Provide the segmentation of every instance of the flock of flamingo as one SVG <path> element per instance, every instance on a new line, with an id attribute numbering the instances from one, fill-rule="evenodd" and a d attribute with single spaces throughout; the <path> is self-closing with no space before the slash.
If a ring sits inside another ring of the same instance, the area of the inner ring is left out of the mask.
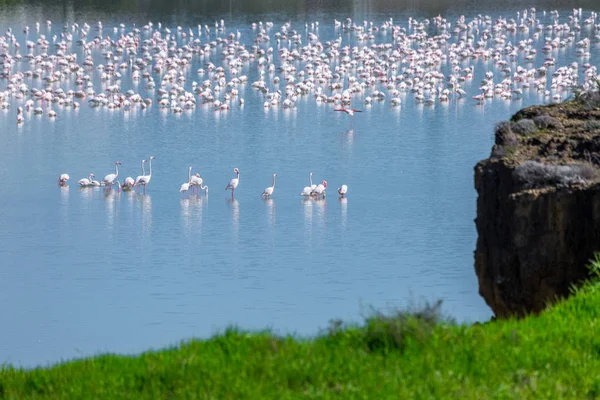
<path id="1" fill-rule="evenodd" d="M 250 86 L 261 96 L 264 107 L 295 108 L 299 97 L 313 96 L 316 102 L 331 104 L 338 110 L 353 114 L 352 101 L 360 101 L 367 107 L 389 100 L 390 107 L 401 107 L 407 94 L 412 94 L 415 102 L 426 105 L 460 100 L 468 96 L 467 90 L 475 90 L 471 97 L 480 105 L 493 98 L 517 99 L 530 89 L 553 101 L 559 101 L 574 88 L 593 88 L 597 74 L 596 67 L 588 62 L 593 42 L 600 40 L 600 25 L 595 25 L 595 11 L 584 17 L 582 9 L 576 9 L 561 22 L 558 11 L 538 13 L 533 7 L 516 13 L 516 19 L 478 15 L 469 20 L 462 15 L 452 22 L 440 16 L 432 18 L 408 18 L 407 23 L 395 23 L 392 17 L 378 24 L 371 21 L 334 20 L 334 40 L 321 40 L 319 22 L 305 23 L 299 30 L 286 21 L 277 30 L 272 22 L 252 24 L 250 38 L 245 38 L 239 30 L 228 30 L 223 19 L 212 26 L 200 24 L 193 28 L 169 27 L 149 22 L 142 27 L 120 25 L 107 31 L 101 22 L 91 25 L 74 23 L 66 24 L 60 32 L 53 33 L 52 22 L 36 23 L 35 30 L 23 27 L 24 43 L 19 41 L 10 27 L 0 39 L 1 62 L 0 77 L 10 82 L 0 94 L 0 109 L 9 109 L 13 100 L 18 103 L 16 121 L 22 125 L 31 113 L 55 118 L 59 115 L 53 106 L 65 110 L 81 107 L 79 101 L 87 99 L 89 106 L 127 112 L 136 108 L 144 110 L 156 102 L 161 110 L 177 113 L 195 110 L 198 102 L 217 111 L 225 111 L 235 104 L 244 105 L 242 96 L 250 72 L 259 76 Z M 574 45 L 575 55 L 581 60 L 560 67 L 555 65 L 558 52 Z M 199 80 L 187 85 L 193 62 L 202 66 L 195 71 Z M 470 84 L 475 75 L 475 68 L 484 68 L 482 84 Z M 538 58 L 538 48 L 544 59 Z M 534 63 L 543 64 L 536 69 Z"/>
<path id="2" fill-rule="evenodd" d="M 198 102 L 215 111 L 225 111 L 237 103 L 241 109 L 245 103 L 242 96 L 251 73 L 259 78 L 250 84 L 265 108 L 296 108 L 298 98 L 312 96 L 318 104 L 329 104 L 353 118 L 358 111 L 351 104 L 361 102 L 366 109 L 389 100 L 391 108 L 400 107 L 410 94 L 416 103 L 426 105 L 462 101 L 472 89 L 472 99 L 481 105 L 494 98 L 510 101 L 521 98 L 528 90 L 556 102 L 575 89 L 593 89 L 598 78 L 596 66 L 590 64 L 592 44 L 600 41 L 600 24 L 596 24 L 597 13 L 574 9 L 562 21 L 558 11 L 540 12 L 530 7 L 516 13 L 516 19 L 478 15 L 469 19 L 462 15 L 452 22 L 441 16 L 430 18 L 408 18 L 407 23 L 396 23 L 392 17 L 381 22 L 344 20 L 333 22 L 333 40 L 321 39 L 319 22 L 305 23 L 299 29 L 286 22 L 276 29 L 273 22 L 252 23 L 248 40 L 239 30 L 229 30 L 224 21 L 188 28 L 178 26 L 174 29 L 150 22 L 142 27 L 120 25 L 107 32 L 100 21 L 93 25 L 70 23 L 54 35 L 51 21 L 23 29 L 24 43 L 20 42 L 10 27 L 0 39 L 0 79 L 9 80 L 6 88 L 0 92 L 0 110 L 9 110 L 12 103 L 17 103 L 16 123 L 21 126 L 32 114 L 57 119 L 57 110 L 77 109 L 85 98 L 90 107 L 128 112 L 136 109 L 147 110 L 155 101 L 162 112 L 193 112 Z M 150 172 L 146 174 L 142 163 L 142 174 L 135 179 L 128 177 L 121 183 L 117 180 L 119 162 L 114 172 L 98 182 L 92 174 L 78 182 L 81 186 L 118 186 L 119 190 L 145 190 L 152 177 L 152 160 L 150 156 Z M 180 192 L 208 190 L 200 175 L 188 171 L 188 180 L 180 188 Z M 572 48 L 579 61 L 557 67 L 556 56 L 566 48 Z M 310 185 L 301 192 L 303 196 L 324 197 L 327 181 L 313 186 L 311 176 Z M 239 172 L 236 168 L 235 176 L 226 187 L 233 195 L 239 183 Z M 199 80 L 187 85 L 193 63 L 201 65 L 195 71 Z M 476 68 L 483 68 L 481 84 L 472 84 Z M 266 197 L 273 196 L 276 174 L 271 185 L 262 194 Z M 69 175 L 59 177 L 59 184 L 66 184 Z M 337 191 L 344 196 L 347 189 L 344 184 Z"/>
<path id="3" fill-rule="evenodd" d="M 91 174 L 86 178 L 80 179 L 77 183 L 83 188 L 87 188 L 104 186 L 108 190 L 112 190 L 113 185 L 117 185 L 118 190 L 129 191 L 142 187 L 144 194 L 152 176 L 152 160 L 156 158 L 152 155 L 149 159 L 149 174 L 145 173 L 144 164 L 148 161 L 144 159 L 141 164 L 142 170 L 142 175 L 138 176 L 135 180 L 131 177 L 126 177 L 121 185 L 118 179 L 119 173 L 118 167 L 122 163 L 118 161 L 115 162 L 115 173 L 107 174 L 102 181 L 95 180 L 95 175 Z M 184 193 L 195 190 L 197 196 L 200 190 L 204 190 L 206 196 L 208 193 L 208 186 L 203 184 L 203 179 L 199 173 L 192 175 L 192 165 L 188 170 L 188 181 L 181 185 L 179 192 Z M 303 188 L 299 195 L 308 198 L 322 199 L 326 196 L 327 181 L 323 180 L 320 184 L 313 184 L 312 178 L 313 173 L 309 172 L 309 185 Z M 235 177 L 230 180 L 224 190 L 231 190 L 232 200 L 240 181 L 240 169 L 234 168 Z M 272 179 L 272 185 L 268 187 L 262 192 L 261 197 L 270 198 L 274 192 L 277 174 L 273 174 Z M 68 174 L 64 173 L 59 176 L 58 181 L 59 186 L 66 186 L 70 178 Z M 343 184 L 338 189 L 338 194 L 342 197 L 346 196 L 348 189 L 347 185 Z"/>

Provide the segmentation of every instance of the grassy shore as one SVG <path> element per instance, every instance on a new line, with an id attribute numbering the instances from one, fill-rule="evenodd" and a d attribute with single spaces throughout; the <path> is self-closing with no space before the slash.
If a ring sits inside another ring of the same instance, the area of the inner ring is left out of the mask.
<path id="1" fill-rule="evenodd" d="M 113 399 L 167 398 L 202 399 L 281 399 L 308 398 L 367 399 L 571 399 L 600 398 L 600 260 L 591 265 L 596 278 L 579 288 L 569 300 L 559 302 L 538 316 L 466 326 L 458 325 L 440 318 L 438 305 L 425 307 L 416 312 L 400 312 L 393 315 L 371 315 L 362 326 L 347 326 L 333 322 L 327 331 L 315 338 L 303 339 L 231 330 L 207 340 L 186 342 L 175 348 L 145 353 L 135 357 L 107 355 L 61 364 L 50 368 L 23 370 L 5 366 L 0 372 L 0 398 Z"/>

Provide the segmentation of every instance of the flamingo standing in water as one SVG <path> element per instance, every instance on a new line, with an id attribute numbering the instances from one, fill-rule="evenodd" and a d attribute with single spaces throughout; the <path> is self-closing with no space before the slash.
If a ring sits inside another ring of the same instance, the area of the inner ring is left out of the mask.
<path id="1" fill-rule="evenodd" d="M 80 179 L 77 183 L 82 187 L 84 187 L 91 186 L 93 180 L 94 174 L 89 174 L 89 177 Z"/>
<path id="2" fill-rule="evenodd" d="M 142 177 L 139 182 L 138 185 L 143 185 L 144 189 L 144 194 L 146 194 L 146 187 L 149 182 L 150 182 L 152 175 L 152 160 L 155 159 L 155 156 L 151 156 L 149 160 L 150 169 L 149 174 Z"/>
<path id="3" fill-rule="evenodd" d="M 190 185 L 192 180 L 191 174 L 192 168 L 192 166 L 189 167 L 188 176 L 188 182 L 181 185 L 180 189 L 179 191 L 184 193 L 188 191 Z"/>
<path id="4" fill-rule="evenodd" d="M 107 190 L 111 190 L 112 189 L 112 185 L 116 183 L 118 184 L 118 190 L 120 193 L 120 183 L 117 179 L 118 175 L 118 165 L 121 165 L 121 162 L 117 161 L 115 164 L 115 173 L 106 175 L 102 181 L 103 185 L 109 186 Z"/>
<path id="5" fill-rule="evenodd" d="M 341 197 L 345 197 L 346 194 L 348 189 L 346 184 L 343 185 L 342 184 L 340 188 L 338 188 L 338 193 L 339 193 Z"/>
<path id="6" fill-rule="evenodd" d="M 191 177 L 191 181 L 190 185 L 196 187 L 196 194 L 199 194 L 199 190 L 204 190 L 206 195 L 208 192 L 208 186 L 203 186 L 203 180 L 199 173 L 196 173 L 195 175 Z"/>
<path id="7" fill-rule="evenodd" d="M 18 107 L 17 112 L 17 116 L 16 118 L 17 124 L 20 124 L 24 122 L 23 111 L 22 107 Z"/>
<path id="8" fill-rule="evenodd" d="M 132 187 L 134 187 L 135 182 L 133 178 L 131 177 L 126 177 L 122 185 L 122 190 L 127 191 L 131 190 Z"/>
<path id="9" fill-rule="evenodd" d="M 325 197 L 325 191 L 327 187 L 327 181 L 323 180 L 321 184 L 320 184 L 312 191 L 311 195 L 315 196 L 318 199 L 322 197 Z"/>
<path id="10" fill-rule="evenodd" d="M 135 181 L 134 182 L 134 186 L 138 186 L 141 180 L 145 175 L 145 171 L 144 164 L 148 161 L 144 159 L 143 159 L 141 163 L 142 173 L 142 175 L 136 177 Z"/>
<path id="11" fill-rule="evenodd" d="M 272 182 L 272 186 L 266 188 L 262 194 L 262 196 L 266 197 L 267 198 L 271 198 L 269 197 L 273 194 L 275 185 L 275 181 L 277 174 L 273 174 Z"/>
<path id="12" fill-rule="evenodd" d="M 230 181 L 225 190 L 227 190 L 231 189 L 232 191 L 232 200 L 234 197 L 234 192 L 237 187 L 239 183 L 240 172 L 238 168 L 234 168 L 234 173 L 236 173 L 237 177 L 230 180 Z"/>
<path id="13" fill-rule="evenodd" d="M 61 174 L 59 177 L 58 181 L 59 185 L 61 185 L 62 186 L 67 184 L 67 182 L 70 178 L 68 174 Z"/>
<path id="14" fill-rule="evenodd" d="M 310 196 L 312 191 L 315 189 L 316 189 L 317 185 L 313 185 L 312 182 L 312 177 L 313 173 L 311 171 L 309 174 L 309 186 L 304 187 L 304 188 L 300 194 L 301 196 L 305 196 L 306 197 Z"/>

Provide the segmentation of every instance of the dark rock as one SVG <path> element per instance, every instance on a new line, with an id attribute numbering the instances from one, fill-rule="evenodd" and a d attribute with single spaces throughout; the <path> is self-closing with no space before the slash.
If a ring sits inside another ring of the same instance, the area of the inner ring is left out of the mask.
<path id="1" fill-rule="evenodd" d="M 597 109 L 587 111 L 574 102 L 544 107 L 532 107 L 519 111 L 511 120 L 511 124 L 501 123 L 496 126 L 496 142 L 491 158 L 479 162 L 475 168 L 475 186 L 478 194 L 476 224 L 478 236 L 475 258 L 475 270 L 478 277 L 480 294 L 498 317 L 519 316 L 541 311 L 549 302 L 569 294 L 570 286 L 588 277 L 587 263 L 595 251 L 600 251 L 600 186 L 598 182 L 600 159 L 600 136 L 586 129 L 585 122 L 596 119 Z M 525 119 L 529 121 L 520 127 L 532 132 L 531 123 L 535 123 L 536 131 L 533 137 L 524 134 L 514 135 L 514 123 Z M 508 141 L 510 147 L 503 148 Z"/>

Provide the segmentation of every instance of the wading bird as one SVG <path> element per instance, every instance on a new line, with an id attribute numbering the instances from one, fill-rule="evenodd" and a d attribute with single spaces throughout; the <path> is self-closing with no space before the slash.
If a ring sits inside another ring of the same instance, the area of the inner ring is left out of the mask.
<path id="1" fill-rule="evenodd" d="M 89 177 L 80 179 L 77 183 L 82 187 L 84 187 L 91 186 L 94 175 L 95 174 L 89 174 Z"/>
<path id="2" fill-rule="evenodd" d="M 311 171 L 309 174 L 309 186 L 304 187 L 304 188 L 299 195 L 307 197 L 310 196 L 313 190 L 316 189 L 317 185 L 313 185 L 312 181 L 312 177 L 313 173 Z"/>
<path id="3" fill-rule="evenodd" d="M 187 192 L 191 183 L 192 178 L 191 176 L 192 166 L 189 167 L 188 176 L 188 182 L 181 185 L 180 189 L 179 191 L 183 193 Z"/>
<path id="4" fill-rule="evenodd" d="M 58 181 L 59 185 L 66 185 L 68 180 L 70 179 L 69 175 L 67 174 L 61 174 L 59 177 Z"/>
<path id="5" fill-rule="evenodd" d="M 273 174 L 272 182 L 272 186 L 268 187 L 263 191 L 262 196 L 268 198 L 273 194 L 275 185 L 275 182 L 277 174 Z"/>
<path id="6" fill-rule="evenodd" d="M 234 197 L 234 192 L 238 185 L 239 184 L 240 172 L 238 168 L 234 168 L 234 173 L 236 173 L 236 178 L 231 179 L 229 183 L 226 187 L 225 190 L 227 190 L 231 189 L 232 193 L 232 200 Z"/>
<path id="7" fill-rule="evenodd" d="M 138 185 L 142 185 L 144 188 L 144 194 L 146 194 L 146 187 L 149 182 L 150 182 L 152 175 L 152 160 L 155 159 L 155 156 L 151 156 L 149 160 L 149 166 L 150 170 L 148 175 L 142 176 L 139 182 L 138 181 Z"/>
<path id="8" fill-rule="evenodd" d="M 107 190 L 111 190 L 114 183 L 118 183 L 118 191 L 120 191 L 120 184 L 118 180 L 117 181 L 118 173 L 118 165 L 121 165 L 121 162 L 117 161 L 116 160 L 115 167 L 115 173 L 106 175 L 102 181 L 103 185 L 108 186 Z"/>

